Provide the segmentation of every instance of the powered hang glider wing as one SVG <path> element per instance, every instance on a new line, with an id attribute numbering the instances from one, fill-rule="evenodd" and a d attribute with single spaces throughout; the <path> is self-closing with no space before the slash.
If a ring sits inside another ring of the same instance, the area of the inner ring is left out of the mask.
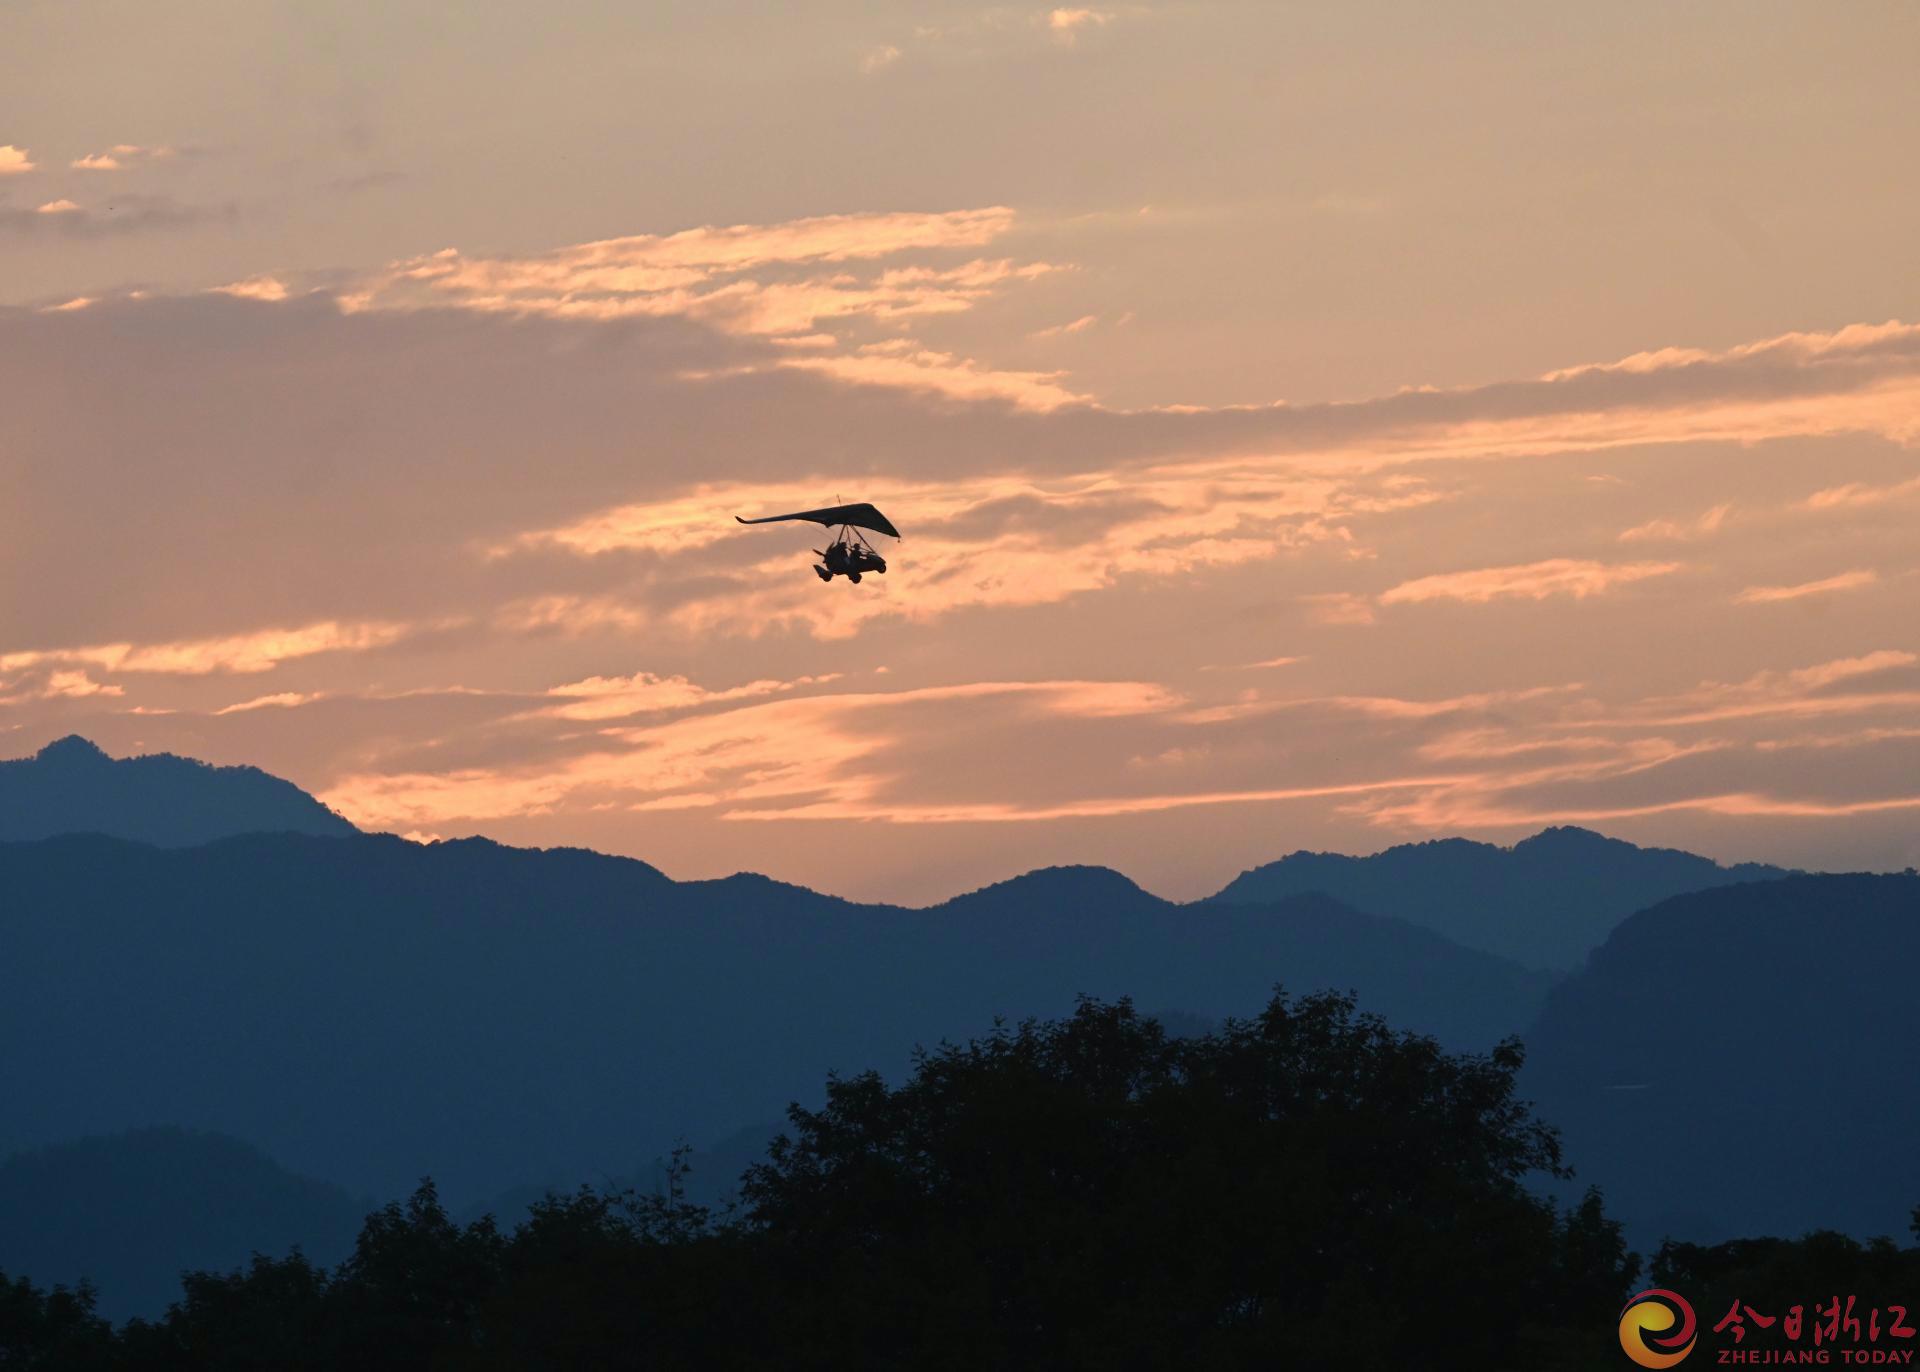
<path id="1" fill-rule="evenodd" d="M 735 515 L 738 522 L 747 525 L 786 521 L 801 521 L 814 522 L 828 527 L 845 526 L 874 531 L 897 539 L 902 537 L 892 523 L 871 503 L 855 503 L 752 519 Z"/>

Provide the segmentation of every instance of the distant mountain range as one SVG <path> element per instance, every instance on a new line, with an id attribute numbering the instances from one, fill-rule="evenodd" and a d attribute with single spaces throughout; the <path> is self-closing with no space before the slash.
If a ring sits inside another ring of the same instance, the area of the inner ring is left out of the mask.
<path id="1" fill-rule="evenodd" d="M 1668 900 L 1626 920 L 1578 973 L 1555 990 L 1529 1034 L 1524 1089 L 1561 1129 L 1582 1184 L 1597 1182 L 1638 1243 L 1653 1244 L 1664 1234 L 1702 1243 L 1755 1233 L 1794 1236 L 1816 1227 L 1862 1235 L 1903 1234 L 1920 1194 L 1920 1009 L 1914 974 L 1920 963 L 1920 876 L 1908 875 L 1806 876 L 1704 891 Z"/>
<path id="2" fill-rule="evenodd" d="M 1322 894 L 1357 910 L 1424 927 L 1458 944 L 1536 969 L 1571 970 L 1625 917 L 1671 896 L 1722 885 L 1787 876 L 1787 870 L 1754 862 L 1726 866 L 1684 851 L 1645 848 L 1575 827 L 1555 827 L 1508 848 L 1457 838 L 1401 845 L 1365 857 L 1300 851 L 1243 873 L 1204 904 L 1265 905 L 1297 895 Z M 194 846 L 247 833 L 282 832 L 343 836 L 358 832 L 348 821 L 293 784 L 250 767 L 218 767 L 168 754 L 112 759 L 85 738 L 69 735 L 30 758 L 0 762 L 0 841 L 35 839 L 70 833 L 99 833 L 167 847 Z M 1118 874 L 1108 873 L 1113 898 L 1154 900 Z"/>
<path id="3" fill-rule="evenodd" d="M 707 1141 L 818 1093 L 826 1070 L 904 1069 L 913 1044 L 986 1032 L 995 1018 L 1064 1013 L 1081 992 L 1214 1018 L 1260 1006 L 1273 986 L 1355 988 L 1369 1007 L 1458 1047 L 1483 1048 L 1532 1019 L 1548 979 L 1404 923 L 1361 914 L 1317 894 L 1261 906 L 1172 906 L 1101 868 L 1041 871 L 922 911 L 854 904 L 755 876 L 676 884 L 647 864 L 577 850 L 519 851 L 478 839 L 423 845 L 381 835 L 331 839 L 285 834 L 239 836 L 194 849 L 162 849 L 89 834 L 0 847 L 0 1095 L 0 1152 L 155 1122 L 218 1130 L 258 1144 L 291 1168 L 386 1197 L 431 1172 L 459 1205 L 521 1180 L 599 1175 L 682 1136 Z"/>
<path id="4" fill-rule="evenodd" d="M 348 1255 L 371 1204 L 331 1184 L 291 1174 L 256 1149 L 233 1138 L 169 1128 L 153 1128 L 80 1140 L 0 1160 L 0 1270 L 12 1276 L 31 1274 L 41 1285 L 91 1278 L 99 1293 L 101 1311 L 112 1317 L 158 1313 L 180 1296 L 179 1273 L 187 1269 L 230 1268 L 257 1251 L 281 1256 L 294 1245 L 325 1266 Z"/>
<path id="5" fill-rule="evenodd" d="M 113 759 L 88 740 L 73 735 L 48 744 L 34 757 L 0 762 L 0 840 L 31 840 L 65 833 L 98 832 L 162 846 L 193 846 L 241 832 L 293 832 L 339 836 L 357 832 L 348 821 L 291 783 L 251 767 L 219 767 L 169 754 Z"/>
<path id="6" fill-rule="evenodd" d="M 1402 845 L 1365 857 L 1303 851 L 1243 873 L 1212 899 L 1232 903 L 1263 903 L 1309 891 L 1321 892 L 1361 909 L 1426 925 L 1463 945 L 1493 952 L 1527 966 L 1572 969 L 1628 915 L 1676 895 L 1718 886 L 1787 876 L 1787 870 L 1753 862 L 1724 867 L 1708 859 L 1678 850 L 1644 848 L 1574 827 L 1550 828 L 1509 848 L 1457 838 Z"/>

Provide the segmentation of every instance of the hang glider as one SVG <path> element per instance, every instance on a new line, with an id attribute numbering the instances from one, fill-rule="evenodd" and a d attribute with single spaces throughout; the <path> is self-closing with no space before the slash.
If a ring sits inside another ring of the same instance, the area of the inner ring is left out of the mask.
<path id="1" fill-rule="evenodd" d="M 823 560 L 813 568 L 822 581 L 830 582 L 835 575 L 845 575 L 850 582 L 859 583 L 866 572 L 884 574 L 887 569 L 886 561 L 872 546 L 861 531 L 868 530 L 898 539 L 901 535 L 892 523 L 872 504 L 864 502 L 751 519 L 735 515 L 738 522 L 747 525 L 787 521 L 814 522 L 840 531 L 825 550 L 813 550 Z"/>
<path id="2" fill-rule="evenodd" d="M 893 524 L 872 504 L 862 502 L 752 519 L 736 516 L 738 522 L 749 525 L 786 521 L 805 521 L 818 523 L 828 527 L 843 526 L 869 530 L 897 538 L 902 537 Z"/>

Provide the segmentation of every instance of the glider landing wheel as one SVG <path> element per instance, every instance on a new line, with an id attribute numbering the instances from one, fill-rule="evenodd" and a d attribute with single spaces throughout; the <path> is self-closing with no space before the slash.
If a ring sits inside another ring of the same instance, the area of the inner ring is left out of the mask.
<path id="1" fill-rule="evenodd" d="M 832 573 L 823 566 L 816 565 L 813 569 L 823 582 L 830 582 L 832 578 Z"/>
<path id="2" fill-rule="evenodd" d="M 858 572 L 848 572 L 848 580 L 856 584 L 860 582 L 862 578 L 862 573 Z"/>

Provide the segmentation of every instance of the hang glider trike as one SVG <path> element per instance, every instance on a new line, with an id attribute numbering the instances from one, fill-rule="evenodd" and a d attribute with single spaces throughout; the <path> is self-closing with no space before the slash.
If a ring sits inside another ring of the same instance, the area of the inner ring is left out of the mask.
<path id="1" fill-rule="evenodd" d="M 867 538 L 865 530 L 899 539 L 901 535 L 891 522 L 871 503 L 855 503 L 752 519 L 736 516 L 738 522 L 749 525 L 788 521 L 814 522 L 839 531 L 825 550 L 812 550 L 823 560 L 813 568 L 823 582 L 829 582 L 837 575 L 844 575 L 851 583 L 859 583 L 866 572 L 885 574 L 888 565 Z"/>

